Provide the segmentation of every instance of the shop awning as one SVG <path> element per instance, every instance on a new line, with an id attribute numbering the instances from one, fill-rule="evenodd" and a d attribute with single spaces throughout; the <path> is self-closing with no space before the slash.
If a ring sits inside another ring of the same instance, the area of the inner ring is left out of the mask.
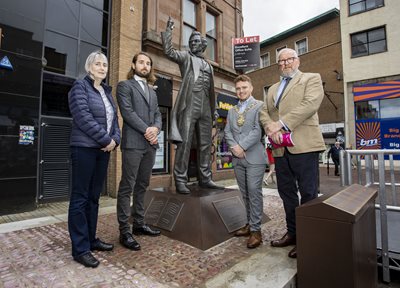
<path id="1" fill-rule="evenodd" d="M 365 101 L 394 98 L 400 97 L 400 80 L 391 81 L 362 85 L 353 87 L 354 102 Z"/>

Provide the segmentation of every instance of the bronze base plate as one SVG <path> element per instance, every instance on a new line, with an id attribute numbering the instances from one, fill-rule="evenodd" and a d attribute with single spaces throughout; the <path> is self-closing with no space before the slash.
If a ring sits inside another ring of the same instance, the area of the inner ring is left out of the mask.
<path id="1" fill-rule="evenodd" d="M 181 241 L 187 244 L 202 250 L 206 250 L 214 246 L 227 240 L 233 236 L 233 232 L 244 226 L 247 222 L 246 213 L 242 198 L 241 192 L 237 189 L 230 189 L 226 188 L 220 190 L 203 188 L 196 185 L 190 185 L 191 194 L 181 194 L 177 193 L 174 187 L 168 188 L 159 188 L 151 189 L 146 192 L 145 201 L 145 222 L 150 225 L 160 228 L 162 234 L 170 238 Z M 263 214 L 263 222 L 269 220 L 267 216 Z"/>

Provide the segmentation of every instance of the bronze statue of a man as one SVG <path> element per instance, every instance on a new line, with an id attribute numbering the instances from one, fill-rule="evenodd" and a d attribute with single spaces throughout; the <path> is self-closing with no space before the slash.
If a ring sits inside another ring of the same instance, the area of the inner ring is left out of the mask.
<path id="1" fill-rule="evenodd" d="M 186 194 L 191 193 L 187 186 L 188 178 L 188 169 L 191 146 L 194 132 L 196 133 L 199 185 L 206 188 L 217 189 L 224 188 L 217 185 L 212 181 L 211 164 L 212 128 L 213 117 L 215 108 L 215 98 L 212 66 L 204 59 L 202 55 L 207 45 L 205 40 L 198 31 L 193 31 L 189 39 L 189 45 L 190 51 L 179 51 L 173 48 L 172 43 L 172 38 L 173 22 L 170 18 L 167 23 L 166 31 L 161 33 L 162 37 L 164 52 L 170 60 L 176 62 L 179 66 L 182 78 L 182 83 L 179 91 L 172 111 L 169 137 L 169 141 L 177 145 L 175 157 L 174 174 L 176 189 L 178 193 Z"/>

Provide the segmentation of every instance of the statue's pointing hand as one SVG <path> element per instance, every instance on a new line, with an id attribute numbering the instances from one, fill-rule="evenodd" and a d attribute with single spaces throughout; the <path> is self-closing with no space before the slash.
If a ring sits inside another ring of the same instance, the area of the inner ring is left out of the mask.
<path id="1" fill-rule="evenodd" d="M 170 15 L 169 18 L 167 22 L 167 30 L 173 30 L 174 28 L 174 23 Z"/>

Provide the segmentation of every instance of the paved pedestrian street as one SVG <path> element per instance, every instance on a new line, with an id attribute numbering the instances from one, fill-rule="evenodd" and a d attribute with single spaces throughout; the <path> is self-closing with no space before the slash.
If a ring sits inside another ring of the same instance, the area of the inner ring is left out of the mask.
<path id="1" fill-rule="evenodd" d="M 247 238 L 232 238 L 225 242 L 204 251 L 198 249 L 181 242 L 163 236 L 157 237 L 136 236 L 142 247 L 141 251 L 131 251 L 124 248 L 118 243 L 119 231 L 115 213 L 99 215 L 97 236 L 107 242 L 114 243 L 116 248 L 111 252 L 93 252 L 102 264 L 96 269 L 84 267 L 73 260 L 70 253 L 71 247 L 66 221 L 64 222 L 0 234 L 0 287 L 10 288 L 19 287 L 155 287 L 198 287 L 213 277 L 255 254 L 259 248 L 252 250 L 246 248 Z M 263 246 L 269 246 L 269 240 L 285 232 L 284 213 L 281 200 L 274 189 L 265 189 L 273 192 L 264 194 L 264 211 L 271 220 L 263 225 Z"/>

